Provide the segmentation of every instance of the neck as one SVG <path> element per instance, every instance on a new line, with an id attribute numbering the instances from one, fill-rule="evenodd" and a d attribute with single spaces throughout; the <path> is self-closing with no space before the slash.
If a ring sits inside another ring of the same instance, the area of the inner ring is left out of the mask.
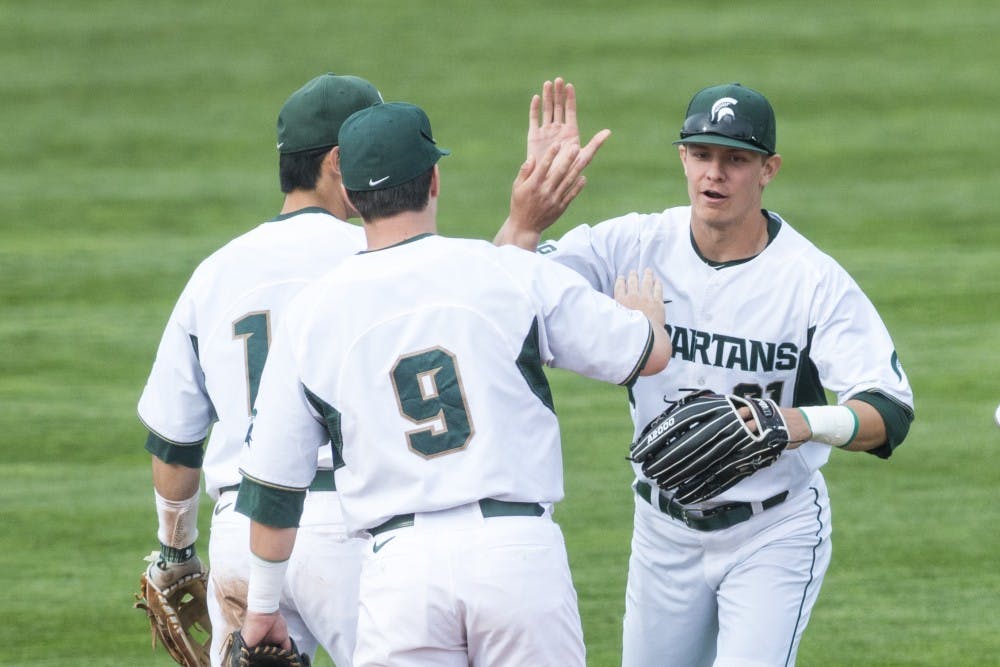
<path id="1" fill-rule="evenodd" d="M 693 237 L 699 251 L 706 259 L 715 262 L 728 262 L 752 257 L 763 251 L 768 242 L 768 222 L 765 214 L 759 213 L 739 222 L 722 225 L 716 225 L 692 218 L 691 227 Z"/>
<path id="2" fill-rule="evenodd" d="M 356 213 L 348 207 L 341 197 L 334 196 L 323 188 L 312 190 L 297 189 L 286 194 L 281 211 L 282 215 L 306 208 L 313 207 L 323 208 L 339 219 L 346 220 Z"/>
<path id="3" fill-rule="evenodd" d="M 367 242 L 367 251 L 377 250 L 399 244 L 412 238 L 423 234 L 436 233 L 436 219 L 432 212 L 427 209 L 419 212 L 408 211 L 392 216 L 365 222 L 364 226 Z"/>

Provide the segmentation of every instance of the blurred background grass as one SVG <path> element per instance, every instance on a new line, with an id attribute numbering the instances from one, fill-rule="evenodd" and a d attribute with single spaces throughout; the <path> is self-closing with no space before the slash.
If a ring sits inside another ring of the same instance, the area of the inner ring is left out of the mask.
<path id="1" fill-rule="evenodd" d="M 630 211 L 651 211 L 686 202 L 683 179 L 671 144 L 691 94 L 705 85 L 736 80 L 766 92 L 777 110 L 783 168 L 764 201 L 848 268 L 880 309 L 915 388 L 918 418 L 905 445 L 890 462 L 836 452 L 826 470 L 834 507 L 834 559 L 800 652 L 800 665 L 983 665 L 1000 655 L 1000 593 L 996 446 L 1000 435 L 990 419 L 1000 395 L 1000 227 L 997 202 L 1000 88 L 996 81 L 1000 6 L 984 0 L 810 3 L 777 0 L 709 6 L 646 0 L 622 6 L 596 1 L 298 3 L 88 0 L 29 3 L 0 0 L 0 305 L 0 513 L 0 642 L 3 665 L 170 665 L 162 650 L 150 654 L 143 618 L 129 607 L 143 557 L 155 544 L 148 461 L 134 408 L 172 304 L 196 264 L 218 246 L 278 211 L 274 119 L 287 94 L 324 70 L 372 79 L 387 99 L 412 101 L 427 109 L 440 143 L 454 152 L 443 164 L 442 233 L 489 239 L 506 213 L 510 185 L 522 157 L 528 101 L 544 79 L 562 75 L 577 86 L 585 135 L 607 126 L 615 132 L 588 172 L 590 183 L 552 233 Z M 617 664 L 631 518 L 630 472 L 623 458 L 630 431 L 622 391 L 555 371 L 551 376 L 566 443 L 567 498 L 559 507 L 580 599 L 591 666 Z"/>

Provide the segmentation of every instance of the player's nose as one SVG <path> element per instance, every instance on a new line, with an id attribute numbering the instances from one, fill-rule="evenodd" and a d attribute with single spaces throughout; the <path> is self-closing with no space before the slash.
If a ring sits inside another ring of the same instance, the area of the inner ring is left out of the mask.
<path id="1" fill-rule="evenodd" d="M 725 176 L 725 171 L 722 159 L 716 156 L 706 162 L 705 176 L 708 180 L 713 181 L 722 180 Z"/>

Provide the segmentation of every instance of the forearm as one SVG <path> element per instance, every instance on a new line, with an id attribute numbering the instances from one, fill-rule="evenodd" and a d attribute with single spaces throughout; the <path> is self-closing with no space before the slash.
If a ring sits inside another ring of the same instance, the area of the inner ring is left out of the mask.
<path id="1" fill-rule="evenodd" d="M 158 521 L 157 536 L 161 544 L 161 555 L 166 560 L 178 562 L 191 558 L 194 554 L 193 546 L 198 536 L 198 510 L 200 498 L 200 469 L 164 462 L 156 456 L 152 456 L 152 473 L 154 488 L 154 495 Z"/>
<path id="2" fill-rule="evenodd" d="M 822 406 L 798 408 L 784 408 L 782 412 L 788 427 L 790 447 L 793 448 L 809 440 L 820 442 L 848 451 L 868 451 L 884 445 L 887 437 L 885 425 L 881 415 L 874 407 L 862 401 L 852 399 L 840 406 Z"/>
<path id="3" fill-rule="evenodd" d="M 669 361 L 672 354 L 672 346 L 670 338 L 662 324 L 659 324 L 651 321 L 651 328 L 653 335 L 652 349 L 648 358 L 643 368 L 640 372 L 640 376 L 646 376 L 658 373 L 665 369 Z"/>
<path id="4" fill-rule="evenodd" d="M 200 488 L 201 468 L 194 468 L 174 463 L 165 463 L 156 456 L 152 456 L 152 475 L 154 488 L 159 495 L 171 501 L 179 501 L 188 499 L 198 493 Z"/>
<path id="5" fill-rule="evenodd" d="M 249 612 L 265 614 L 274 614 L 278 609 L 289 559 L 293 549 L 297 528 L 276 528 L 251 520 L 250 533 L 250 572 L 247 597 L 247 607 Z"/>
<path id="6" fill-rule="evenodd" d="M 287 560 L 292 553 L 298 528 L 277 528 L 252 520 L 250 530 L 250 544 L 251 552 L 260 558 L 267 561 L 276 562 Z"/>
<path id="7" fill-rule="evenodd" d="M 858 430 L 853 440 L 847 445 L 841 448 L 850 451 L 867 451 L 883 445 L 886 440 L 886 430 L 882 417 L 874 407 L 862 401 L 851 399 L 844 404 L 853 410 L 858 419 Z"/>

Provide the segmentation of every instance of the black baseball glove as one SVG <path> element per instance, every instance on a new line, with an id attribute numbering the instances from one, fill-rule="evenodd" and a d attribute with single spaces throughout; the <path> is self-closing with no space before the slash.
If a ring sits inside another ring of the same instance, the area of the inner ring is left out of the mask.
<path id="1" fill-rule="evenodd" d="M 683 504 L 698 503 L 715 497 L 757 471 L 772 464 L 788 444 L 787 426 L 777 404 L 769 399 L 751 398 L 701 391 L 686 395 L 650 422 L 630 448 L 631 459 L 640 464 L 644 475 L 655 482 L 661 489 L 674 492 L 674 499 Z M 740 407 L 748 407 L 750 420 L 756 421 L 756 433 L 739 412 Z"/>
<path id="2" fill-rule="evenodd" d="M 299 653 L 294 641 L 290 639 L 291 643 L 291 650 L 286 650 L 276 646 L 262 644 L 251 648 L 246 646 L 241 634 L 237 629 L 228 637 L 223 648 L 223 666 L 228 667 L 310 667 L 310 659 L 307 653 Z"/>

